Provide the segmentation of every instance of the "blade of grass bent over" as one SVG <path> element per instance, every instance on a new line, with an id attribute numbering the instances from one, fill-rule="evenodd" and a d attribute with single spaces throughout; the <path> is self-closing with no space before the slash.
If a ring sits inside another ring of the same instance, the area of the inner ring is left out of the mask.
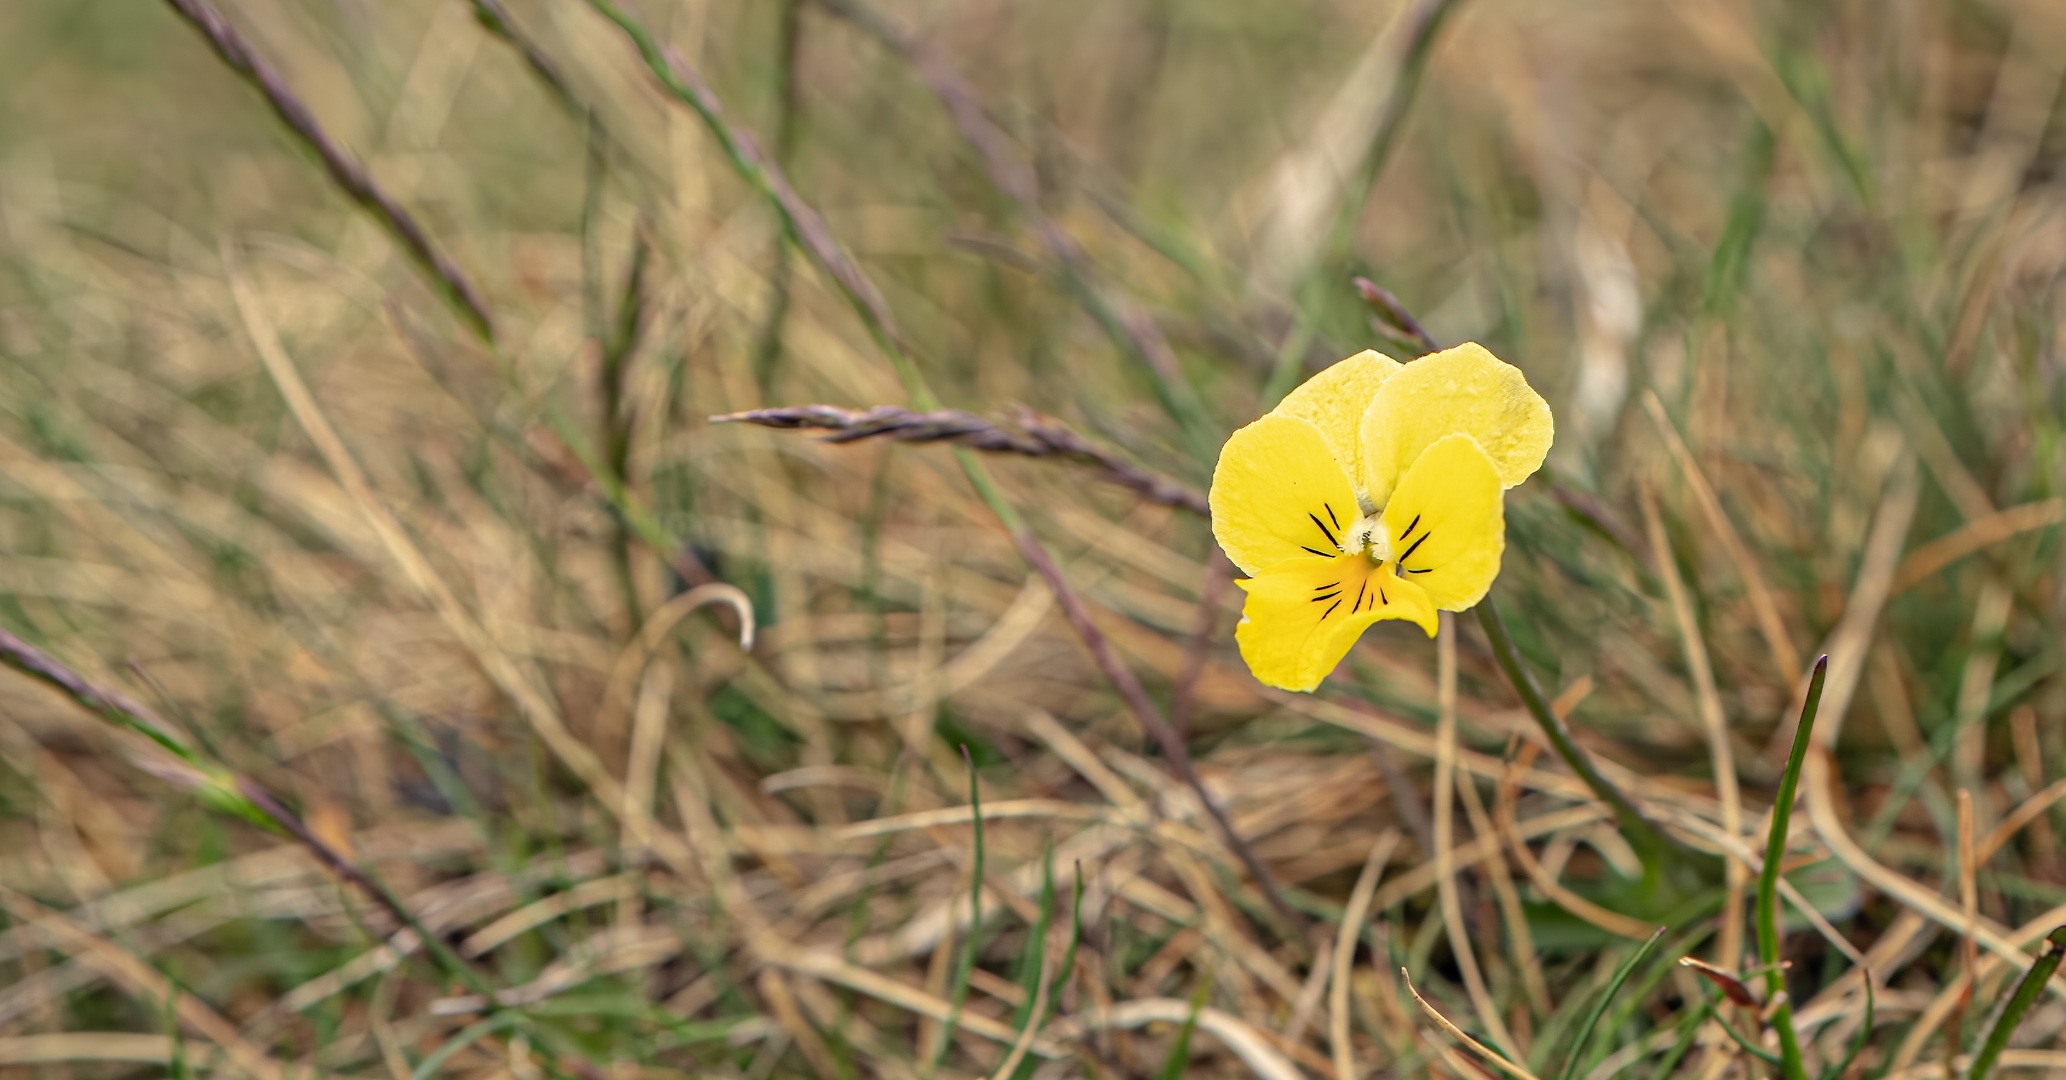
<path id="1" fill-rule="evenodd" d="M 2066 926 L 2060 926 L 2045 938 L 2046 946 L 2013 992 L 1971 1067 L 1967 1080 L 1983 1080 L 1999 1058 L 2022 1017 L 2035 1002 L 2066 955 Z"/>
<path id="2" fill-rule="evenodd" d="M 1618 966 L 1597 1002 L 1577 1029 L 1560 1074 L 1560 1080 L 1576 1080 L 1577 1072 L 1596 1026 L 1634 970 L 1654 951 L 1668 929 L 1661 925 L 1644 944 Z"/>
<path id="3" fill-rule="evenodd" d="M 1758 884 L 1756 918 L 1760 963 L 1766 967 L 1767 1000 L 1773 1003 L 1772 1027 L 1777 1031 L 1781 1045 L 1781 1074 L 1784 1080 L 1806 1080 L 1798 1038 L 1793 1026 L 1791 1004 L 1784 997 L 1784 971 L 1779 965 L 1780 936 L 1778 927 L 1777 886 L 1785 851 L 1789 822 L 1827 675 L 1829 659 L 1826 654 L 1816 659 L 1791 751 L 1772 813 L 1768 842 Z"/>

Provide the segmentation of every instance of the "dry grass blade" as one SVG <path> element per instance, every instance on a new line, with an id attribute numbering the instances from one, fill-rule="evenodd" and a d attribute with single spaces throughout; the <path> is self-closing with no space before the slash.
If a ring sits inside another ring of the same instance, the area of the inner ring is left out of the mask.
<path id="1" fill-rule="evenodd" d="M 1427 1001 L 1413 984 L 1407 968 L 1401 967 L 1400 974 L 1410 992 L 1424 1013 L 1440 1027 L 1487 1062 L 1495 1066 L 1516 1080 L 1539 1080 L 1534 1075 L 1521 1066 L 1503 1057 L 1474 1039 L 1450 1021 Z"/>
<path id="2" fill-rule="evenodd" d="M 1871 651 L 1869 647 L 1883 609 L 1892 595 L 1891 583 L 1921 493 L 1912 458 L 1904 450 L 1893 465 L 1893 474 L 1873 516 L 1858 569 L 1841 618 L 1825 640 L 1821 653 L 1831 658 L 1822 723 L 1817 727 L 1816 747 L 1826 749 L 1835 745 Z M 1777 760 L 1780 749 L 1791 745 L 1799 709 L 1789 711 L 1768 744 L 1765 757 Z M 1805 695 L 1807 685 L 1804 679 L 1796 695 Z M 1811 769 L 1819 757 L 1811 754 L 1809 761 Z"/>
<path id="3" fill-rule="evenodd" d="M 1927 1043 L 1966 1001 L 1974 984 L 1965 971 L 1961 971 L 1939 990 L 1908 1027 L 1889 1060 L 1890 1071 L 1899 1072 L 1914 1063 Z M 2007 934 L 2007 940 L 2020 947 L 2039 940 L 2066 918 L 2066 905 L 2061 905 L 2042 913 Z M 1980 957 L 1975 969 L 1978 980 L 1986 981 L 1998 974 L 2004 962 L 2000 956 L 1991 953 Z M 2049 977 L 2031 984 L 2027 970 L 2022 984 L 2040 995 L 2050 981 Z"/>
<path id="4" fill-rule="evenodd" d="M 1052 927 L 1047 940 L 1033 943 L 1034 947 L 1040 950 L 1040 966 L 1033 999 L 1027 1014 L 1028 1019 L 1004 1060 L 992 1073 L 991 1080 L 1012 1080 L 1046 1022 L 1054 992 L 1053 980 L 1062 958 L 1060 939 L 1066 933 L 1061 927 Z"/>
<path id="5" fill-rule="evenodd" d="M 2056 497 L 1995 511 L 1967 522 L 1954 531 L 1916 548 L 1903 558 L 1895 573 L 1891 588 L 1896 595 L 1935 575 L 1959 560 L 1983 550 L 2022 532 L 2035 530 L 2066 520 L 2066 499 Z"/>
<path id="6" fill-rule="evenodd" d="M 1997 825 L 1977 847 L 1976 862 L 1983 865 L 1999 852 L 2017 832 L 2026 826 L 2043 821 L 2046 811 L 2066 796 L 2066 780 L 2060 780 L 2049 785 L 2022 802 Z"/>
<path id="7" fill-rule="evenodd" d="M 114 1031 L 93 1031 L 53 1034 L 0 1036 L 0 1066 L 52 1065 L 79 1062 L 120 1062 L 163 1065 L 171 1064 L 174 1052 L 174 1041 L 168 1036 Z"/>
<path id="8" fill-rule="evenodd" d="M 1109 1011 L 1088 1010 L 1050 1025 L 1048 1034 L 1055 1039 L 1081 1040 L 1093 1032 L 1137 1028 L 1152 1024 L 1182 1024 L 1195 1015 L 1197 1029 L 1214 1036 L 1260 1080 L 1304 1080 L 1303 1074 L 1255 1027 L 1247 1021 L 1211 1007 L 1194 1009 L 1190 1002 L 1163 998 L 1134 1000 L 1117 1005 Z"/>
<path id="9" fill-rule="evenodd" d="M 1049 583 L 1075 631 L 1139 723 L 1157 743 L 1205 809 L 1233 854 L 1243 863 L 1280 919 L 1290 928 L 1301 928 L 1306 921 L 1284 898 L 1275 876 L 1231 822 L 1223 809 L 1203 785 L 1183 741 L 1148 697 L 1137 676 L 1118 660 L 1081 599 L 1062 576 L 1049 555 L 1029 531 L 1019 531 L 1016 536 L 1022 557 Z M 1294 933 L 1293 942 L 1303 942 L 1303 935 Z"/>
<path id="10" fill-rule="evenodd" d="M 1501 909 L 1513 953 L 1512 960 L 1530 1007 L 1542 1016 L 1552 1012 L 1550 995 L 1526 910 L 1515 886 L 1504 854 L 1505 846 L 1502 840 L 1483 860 Z M 1474 782 L 1467 779 L 1457 789 L 1470 820 L 1473 834 L 1482 840 L 1499 840 L 1500 833 L 1486 808 Z"/>
<path id="11" fill-rule="evenodd" d="M 1356 1080 L 1357 1074 L 1350 1037 L 1350 977 L 1357 945 L 1370 910 L 1370 904 L 1383 870 L 1400 841 L 1398 832 L 1387 830 L 1373 845 L 1357 878 L 1337 931 L 1332 952 L 1332 969 L 1328 984 L 1329 1004 L 1329 1039 L 1336 1080 Z"/>
<path id="12" fill-rule="evenodd" d="M 1766 639 L 1776 674 L 1785 686 L 1802 677 L 1801 657 L 1785 629 L 1785 623 L 1758 566 L 1738 534 L 1734 524 L 1653 390 L 1645 391 L 1644 405 L 1682 472 L 1711 529 L 1743 581 L 1761 633 Z"/>
<path id="13" fill-rule="evenodd" d="M 1654 925 L 1606 909 L 1566 888 L 1539 862 L 1528 848 L 1516 819 L 1515 802 L 1521 773 L 1525 773 L 1540 748 L 1526 743 L 1501 782 L 1493 813 L 1500 836 L 1529 880 L 1551 901 L 1573 915 L 1607 932 L 1636 940 L 1647 940 L 1655 931 Z"/>
<path id="14" fill-rule="evenodd" d="M 643 24 L 609 0 L 590 0 L 591 6 L 622 29 L 640 53 L 651 73 L 678 99 L 691 107 L 718 141 L 742 178 L 759 190 L 773 206 L 798 242 L 831 276 L 894 363 L 910 373 L 910 353 L 898 324 L 881 292 L 838 242 L 820 214 L 797 194 L 779 164 L 769 159 L 752 137 L 729 121 L 725 108 L 698 71 L 671 48 L 657 41 Z"/>
<path id="15" fill-rule="evenodd" d="M 834 241 L 821 216 L 795 193 L 777 166 L 767 160 L 750 137 L 727 120 L 722 105 L 698 73 L 675 52 L 657 41 L 645 25 L 608 0 L 590 0 L 591 6 L 620 27 L 639 50 L 649 69 L 677 99 L 689 105 L 716 137 L 742 177 L 754 185 L 780 212 L 787 226 L 842 287 L 920 405 L 932 408 L 936 403 L 896 328 L 880 292 Z M 1136 675 L 1119 661 L 1083 604 L 1041 544 L 976 459 L 957 448 L 958 464 L 990 509 L 1010 532 L 1022 557 L 1050 586 L 1084 645 L 1145 731 L 1155 738 L 1182 777 L 1199 798 L 1230 848 L 1246 867 L 1279 919 L 1294 930 L 1304 925 L 1304 917 L 1286 901 L 1274 876 L 1204 788 L 1181 740 L 1146 695 Z M 1303 943 L 1303 933 L 1292 933 L 1293 941 Z"/>
<path id="16" fill-rule="evenodd" d="M 1808 755 L 1803 780 L 1809 815 L 1817 833 L 1839 860 L 1869 883 L 1953 932 L 1966 933 L 1969 925 L 1964 913 L 1926 888 L 1880 864 L 1854 842 L 1838 820 L 1832 796 L 1833 770 L 1826 751 L 1817 750 Z M 2030 959 L 1992 920 L 1977 915 L 1970 923 L 1970 933 L 1979 944 L 2023 970 L 2029 967 Z M 2066 999 L 2066 986 L 2055 988 Z"/>
<path id="17" fill-rule="evenodd" d="M 1646 485 L 1639 490 L 1656 570 L 1664 585 L 1678 628 L 1688 668 L 1692 675 L 1700 721 L 1706 733 L 1722 812 L 1722 828 L 1732 837 L 1743 835 L 1743 816 L 1732 746 L 1708 652 L 1669 543 L 1653 492 Z M 1741 859 L 1725 859 L 1725 890 L 1715 948 L 1716 964 L 1735 965 L 1742 958 L 1743 930 L 1742 913 L 1748 873 Z"/>
<path id="18" fill-rule="evenodd" d="M 1456 881 L 1453 849 L 1456 776 L 1456 725 L 1457 689 L 1455 617 L 1442 612 L 1437 641 L 1437 700 L 1438 718 L 1434 794 L 1434 833 L 1438 896 L 1448 942 L 1481 1025 L 1510 1059 L 1525 1056 L 1504 1022 L 1485 983 L 1464 917 Z"/>

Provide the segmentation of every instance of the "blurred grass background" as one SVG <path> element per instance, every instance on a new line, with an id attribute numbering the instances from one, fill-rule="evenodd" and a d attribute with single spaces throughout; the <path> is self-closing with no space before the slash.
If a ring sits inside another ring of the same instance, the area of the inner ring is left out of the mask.
<path id="1" fill-rule="evenodd" d="M 2066 916 L 2054 810 L 2065 768 L 2066 9 L 2050 0 L 1453 2 L 645 3 L 633 15 L 699 73 L 881 292 L 913 367 L 902 378 L 877 335 L 597 4 L 511 0 L 503 38 L 462 2 L 227 2 L 226 20 L 478 290 L 494 331 L 486 339 L 169 6 L 17 0 L 0 8 L 0 627 L 159 711 L 198 758 L 278 794 L 317 839 L 380 877 L 468 966 L 463 980 L 302 845 L 206 807 L 193 775 L 25 677 L 0 675 L 0 1075 L 692 1076 L 1477 1076 L 1407 996 L 1399 969 L 1447 1016 L 1551 1078 L 1763 1072 L 1714 1025 L 1681 955 L 1753 964 L 1719 882 L 1684 907 L 1586 1049 L 1570 1033 L 1637 942 L 1587 901 L 1641 923 L 1633 851 L 1561 766 L 1509 772 L 1500 755 L 1540 739 L 1474 627 L 1460 627 L 1458 806 L 1442 806 L 1434 643 L 1381 624 L 1317 696 L 1265 691 L 1232 650 L 1238 599 L 1202 517 L 1106 483 L 1073 461 L 989 457 L 990 471 L 1126 667 L 1182 735 L 1207 790 L 1298 912 L 1279 914 L 945 448 L 712 425 L 709 416 L 769 405 L 911 405 L 915 375 L 946 404 L 1014 425 L 1022 404 L 1150 472 L 1201 490 L 1219 441 L 1306 373 L 1365 347 L 1415 356 L 1356 296 L 1355 274 L 1394 291 L 1439 342 L 1478 340 L 1525 371 L 1559 417 L 1549 469 L 1512 495 L 1501 601 L 1523 650 L 1591 751 L 1674 833 L 1707 850 L 1760 851 L 1806 660 L 1828 650 L 1834 672 L 1792 844 L 1787 980 L 1814 1068 L 1840 1061 L 1876 987 L 1867 1075 L 1936 1075 L 1963 1061 L 2014 966 L 1974 954 L 1975 939 L 2027 946 Z M 2002 1067 L 2066 1070 L 2066 1003 L 2036 1006 Z M 742 588 L 760 633 L 742 652 L 737 614 L 675 599 L 711 580 Z M 964 746 L 989 817 L 974 835 Z"/>

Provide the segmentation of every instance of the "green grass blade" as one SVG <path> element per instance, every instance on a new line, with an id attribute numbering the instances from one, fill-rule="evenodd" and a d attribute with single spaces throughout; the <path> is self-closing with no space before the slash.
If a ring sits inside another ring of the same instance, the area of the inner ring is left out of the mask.
<path id="1" fill-rule="evenodd" d="M 1033 1003 L 1042 977 L 1045 973 L 1045 943 L 1052 924 L 1053 910 L 1056 896 L 1053 869 L 1053 850 L 1050 845 L 1043 864 L 1043 879 L 1037 918 L 1028 941 L 1027 951 L 1022 957 L 1018 982 L 1024 998 L 1015 1013 L 1015 1027 L 1022 1031 L 1028 1022 L 1038 1022 L 1032 1016 Z"/>
<path id="2" fill-rule="evenodd" d="M 1757 893 L 1756 923 L 1760 961 L 1766 968 L 1767 1000 L 1777 1003 L 1770 1021 L 1781 1042 L 1781 1074 L 1784 1080 L 1806 1080 L 1797 1034 L 1792 1026 L 1791 1005 L 1780 996 L 1784 993 L 1784 970 L 1779 965 L 1780 938 L 1778 922 L 1777 887 L 1783 862 L 1790 818 L 1827 675 L 1828 658 L 1825 654 L 1816 661 L 1772 815 L 1770 831 Z"/>
<path id="3" fill-rule="evenodd" d="M 1861 1025 L 1848 1048 L 1845 1057 L 1824 1070 L 1818 1080 L 1838 1080 L 1857 1058 L 1868 1041 L 1873 1026 L 1875 1002 L 1870 971 L 1865 971 L 1864 975 L 1865 1008 Z"/>
<path id="4" fill-rule="evenodd" d="M 1015 1031 L 1022 1038 L 1028 1030 L 1044 1024 L 1053 1011 L 1053 997 L 1059 995 L 1060 980 L 1048 982 L 1050 999 L 1039 1001 L 1042 982 L 1049 978 L 1046 968 L 1046 944 L 1052 924 L 1053 909 L 1056 896 L 1053 869 L 1053 849 L 1050 845 L 1043 864 L 1043 878 L 1039 914 L 1029 940 L 1029 950 L 1023 958 L 1019 983 L 1024 998 L 1015 1015 Z M 1038 1058 L 1028 1055 L 1011 1071 L 1011 1080 L 1026 1080 L 1038 1065 Z M 1041 1008 L 1035 1013 L 1036 1002 Z"/>
<path id="5" fill-rule="evenodd" d="M 1082 907 L 1084 892 L 1083 870 L 1079 860 L 1075 868 L 1071 914 L 1071 933 L 1054 979 L 1055 999 L 1058 1003 L 1061 990 L 1071 975 L 1083 934 Z"/>
<path id="6" fill-rule="evenodd" d="M 1637 965 L 1611 1007 L 1599 1023 L 1609 1032 L 1621 1030 L 1643 1008 L 1643 1004 L 1680 964 L 1671 957 L 1679 957 L 1700 946 L 1714 931 L 1712 923 L 1695 927 L 1693 931 L 1663 943 L 1653 952 L 1650 960 Z M 1603 1047 L 1589 1052 L 1584 1069 L 1587 1076 L 1611 1051 Z"/>
<path id="7" fill-rule="evenodd" d="M 1969 1072 L 1968 1080 L 1983 1080 L 1999 1058 L 2022 1017 L 2036 1001 L 2066 954 L 2066 925 L 2053 930 L 2045 939 L 2045 947 L 2008 1000 Z"/>
<path id="8" fill-rule="evenodd" d="M 1190 1064 L 1190 1045 L 1196 1029 L 1198 1019 L 1210 994 L 1212 981 L 1209 977 L 1201 979 L 1191 999 L 1189 1012 L 1154 1080 L 1182 1080 Z"/>
<path id="9" fill-rule="evenodd" d="M 502 1012 L 468 1026 L 427 1055 L 411 1073 L 409 1080 L 427 1080 L 437 1074 L 451 1057 L 483 1038 L 516 1024 L 521 1018 L 519 1014 L 512 1012 Z"/>
<path id="10" fill-rule="evenodd" d="M 1781 1057 L 1762 1048 L 1739 1033 L 1722 1015 L 1720 1010 L 1721 1000 L 1719 990 L 1710 983 L 1702 982 L 1703 992 L 1707 995 L 1709 1008 L 1722 1030 L 1740 1047 L 1754 1056 L 1770 1064 L 1777 1065 L 1781 1064 Z"/>
<path id="11" fill-rule="evenodd" d="M 953 977 L 950 1013 L 941 1031 L 928 1074 L 936 1072 L 952 1044 L 962 1009 L 965 1003 L 978 951 L 982 923 L 981 900 L 985 871 L 985 841 L 978 780 L 971 754 L 965 744 L 960 749 L 969 777 L 973 835 L 973 862 L 970 891 L 970 923 Z"/>
<path id="12" fill-rule="evenodd" d="M 1660 926 L 1641 947 L 1618 966 L 1598 1000 L 1577 1029 L 1560 1074 L 1561 1080 L 1574 1080 L 1596 1027 L 1626 981 L 1639 965 L 1654 951 L 1666 932 L 1666 928 Z"/>
<path id="13" fill-rule="evenodd" d="M 169 1077 L 173 1080 L 191 1080 L 195 1073 L 188 1059 L 183 1027 L 179 1021 L 177 1003 L 184 986 L 176 980 L 168 980 L 170 992 L 164 1006 L 164 1021 L 169 1034 L 171 1046 L 167 1064 Z"/>
<path id="14" fill-rule="evenodd" d="M 1714 1007 L 1711 1001 L 1703 1001 L 1701 1005 L 1687 1013 L 1679 1022 L 1677 1038 L 1672 1047 L 1651 1071 L 1649 1080 L 1669 1080 L 1692 1047 L 1705 1020 L 1712 1014 Z"/>

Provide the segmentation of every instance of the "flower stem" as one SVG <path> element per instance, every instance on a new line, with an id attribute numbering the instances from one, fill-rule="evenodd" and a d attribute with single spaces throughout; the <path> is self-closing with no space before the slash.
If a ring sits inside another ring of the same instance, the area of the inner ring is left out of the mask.
<path id="1" fill-rule="evenodd" d="M 1554 749 L 1590 790 L 1613 810 L 1622 834 L 1644 855 L 1662 855 L 1678 847 L 1637 809 L 1631 800 L 1599 771 L 1587 755 L 1576 745 L 1563 721 L 1553 712 L 1534 677 L 1514 645 L 1498 609 L 1489 596 L 1476 605 L 1477 616 L 1491 644 L 1495 659 Z"/>

